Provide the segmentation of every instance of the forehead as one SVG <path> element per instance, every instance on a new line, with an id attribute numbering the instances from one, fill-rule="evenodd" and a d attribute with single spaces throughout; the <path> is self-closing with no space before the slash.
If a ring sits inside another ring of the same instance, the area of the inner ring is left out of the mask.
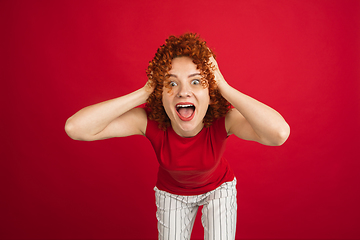
<path id="1" fill-rule="evenodd" d="M 193 62 L 193 60 L 189 57 L 184 56 L 180 57 L 177 57 L 173 59 L 172 58 L 171 66 L 172 66 L 169 72 L 169 74 L 177 74 L 184 73 L 188 74 L 199 73 L 201 72 L 197 69 L 197 67 Z"/>

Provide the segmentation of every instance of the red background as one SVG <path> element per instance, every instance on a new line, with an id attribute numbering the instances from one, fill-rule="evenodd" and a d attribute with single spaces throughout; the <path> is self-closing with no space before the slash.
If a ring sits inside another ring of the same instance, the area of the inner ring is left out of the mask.
<path id="1" fill-rule="evenodd" d="M 273 107 L 281 113 L 291 126 L 291 136 L 282 147 L 268 147 L 231 137 L 228 142 L 226 156 L 233 168 L 238 179 L 238 210 L 237 239 L 360 239 L 359 149 L 360 73 L 360 1 L 300 0 L 256 1 L 9 1 L 0 2 L 1 28 L 1 115 L 0 239 L 156 239 L 157 235 L 153 186 L 156 180 L 157 164 L 154 153 L 147 139 L 139 136 L 93 142 L 72 141 L 64 132 L 65 120 L 82 107 L 125 94 L 142 87 L 146 81 L 145 69 L 159 47 L 169 35 L 190 31 L 199 33 L 217 53 L 219 66 L 228 82 L 241 91 Z M 192 237 L 201 240 L 203 231 L 198 217 Z"/>

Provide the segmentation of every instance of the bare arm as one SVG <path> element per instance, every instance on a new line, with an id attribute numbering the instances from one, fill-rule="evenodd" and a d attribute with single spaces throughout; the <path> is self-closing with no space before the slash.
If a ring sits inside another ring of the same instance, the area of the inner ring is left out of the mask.
<path id="1" fill-rule="evenodd" d="M 226 117 L 226 127 L 229 135 L 234 134 L 238 137 L 247 140 L 257 141 L 258 142 L 265 145 L 277 146 L 283 144 L 290 134 L 290 127 L 279 113 L 270 107 L 242 93 L 229 85 L 225 80 L 219 69 L 217 64 L 214 58 L 212 58 L 213 63 L 215 66 L 214 72 L 218 87 L 223 97 L 232 104 L 236 108 L 229 111 Z"/>
<path id="2" fill-rule="evenodd" d="M 65 128 L 66 133 L 73 139 L 78 140 L 90 141 L 115 137 L 123 137 L 133 135 L 144 135 L 145 133 L 147 122 L 147 117 L 145 111 L 140 108 L 134 108 L 146 102 L 146 100 L 152 92 L 152 88 L 147 83 L 143 88 L 121 97 L 110 100 L 86 107 L 77 112 L 66 121 Z"/>

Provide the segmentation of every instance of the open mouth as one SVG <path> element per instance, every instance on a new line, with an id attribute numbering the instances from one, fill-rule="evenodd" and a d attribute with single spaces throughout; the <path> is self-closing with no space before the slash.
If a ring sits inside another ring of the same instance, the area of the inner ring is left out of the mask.
<path id="1" fill-rule="evenodd" d="M 195 106 L 192 104 L 177 104 L 176 106 L 176 110 L 178 115 L 181 120 L 186 121 L 191 121 L 194 116 L 195 110 Z"/>

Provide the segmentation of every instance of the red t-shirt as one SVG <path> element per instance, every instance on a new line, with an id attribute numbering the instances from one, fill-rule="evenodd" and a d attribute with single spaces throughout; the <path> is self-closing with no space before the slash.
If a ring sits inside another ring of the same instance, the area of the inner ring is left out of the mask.
<path id="1" fill-rule="evenodd" d="M 214 121 L 212 125 L 208 128 L 203 128 L 195 137 L 185 138 L 177 135 L 171 126 L 165 131 L 159 129 L 156 121 L 148 120 L 146 132 L 146 136 L 150 141 L 155 151 L 159 164 L 158 178 L 156 185 L 158 189 L 171 193 L 181 195 L 199 195 L 215 189 L 223 183 L 234 180 L 234 174 L 227 161 L 223 158 L 227 137 L 227 133 L 225 127 L 225 118 L 223 117 Z"/>

